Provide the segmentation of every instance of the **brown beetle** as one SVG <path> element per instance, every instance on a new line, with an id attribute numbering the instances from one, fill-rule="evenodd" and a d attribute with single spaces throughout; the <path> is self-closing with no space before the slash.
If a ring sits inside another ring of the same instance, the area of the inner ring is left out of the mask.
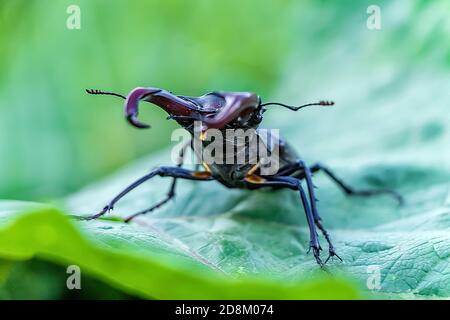
<path id="1" fill-rule="evenodd" d="M 78 218 L 85 220 L 96 219 L 114 208 L 115 204 L 129 192 L 144 182 L 156 176 L 173 178 L 167 197 L 153 206 L 130 216 L 126 219 L 127 223 L 137 216 L 145 214 L 152 211 L 166 203 L 175 195 L 176 179 L 186 179 L 200 181 L 217 181 L 229 188 L 237 188 L 254 190 L 262 188 L 280 189 L 285 188 L 296 190 L 299 194 L 306 216 L 310 233 L 310 247 L 318 264 L 323 265 L 320 255 L 321 248 L 316 228 L 320 230 L 328 243 L 329 256 L 325 261 L 334 256 L 341 259 L 336 253 L 328 233 L 322 224 L 316 205 L 315 188 L 312 181 L 312 174 L 321 171 L 333 180 L 347 195 L 358 196 L 368 196 L 384 194 L 389 194 L 393 196 L 401 203 L 403 198 L 397 193 L 389 189 L 375 190 L 356 190 L 346 184 L 324 165 L 317 163 L 310 166 L 306 165 L 286 142 L 277 137 L 269 142 L 266 137 L 264 146 L 269 155 L 274 148 L 274 143 L 278 149 L 278 168 L 274 174 L 264 174 L 260 158 L 256 157 L 256 162 L 233 163 L 201 162 L 204 171 L 189 170 L 182 168 L 184 151 L 180 155 L 180 162 L 175 166 L 161 166 L 135 181 L 116 196 L 98 214 Z M 333 106 L 333 102 L 322 101 L 303 105 L 296 107 L 274 102 L 262 103 L 260 97 L 255 94 L 247 92 L 212 92 L 199 97 L 194 97 L 175 95 L 163 89 L 138 87 L 131 91 L 126 97 L 116 93 L 93 90 L 86 90 L 90 94 L 114 95 L 125 99 L 125 116 L 129 123 L 138 128 L 150 127 L 137 119 L 139 101 L 149 102 L 162 108 L 169 114 L 168 118 L 176 121 L 191 134 L 193 141 L 195 137 L 194 122 L 199 121 L 201 125 L 200 139 L 205 146 L 209 143 L 204 137 L 210 128 L 222 131 L 229 129 L 255 129 L 255 135 L 259 137 L 258 127 L 263 119 L 263 114 L 266 110 L 265 106 L 278 105 L 295 111 L 308 106 Z M 248 143 L 242 143 L 234 152 L 242 152 L 247 157 L 251 150 Z M 306 182 L 306 192 L 302 186 L 302 181 Z M 193 147 L 193 142 L 188 145 Z"/>

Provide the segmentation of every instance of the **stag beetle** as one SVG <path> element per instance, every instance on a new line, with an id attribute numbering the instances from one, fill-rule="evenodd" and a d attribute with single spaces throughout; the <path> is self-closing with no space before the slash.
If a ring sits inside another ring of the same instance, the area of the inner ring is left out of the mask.
<path id="1" fill-rule="evenodd" d="M 229 188 L 237 188 L 253 190 L 264 188 L 280 189 L 285 188 L 294 190 L 298 192 L 305 212 L 310 234 L 310 247 L 317 263 L 322 267 L 332 256 L 342 260 L 336 253 L 328 232 L 322 224 L 317 207 L 312 174 L 321 171 L 337 184 L 345 194 L 353 196 L 368 196 L 384 194 L 392 195 L 401 203 L 403 198 L 394 191 L 388 189 L 374 190 L 356 190 L 345 183 L 324 165 L 317 163 L 310 166 L 306 165 L 285 141 L 280 138 L 278 142 L 279 152 L 279 168 L 275 174 L 269 175 L 262 174 L 259 163 L 255 164 L 246 163 L 239 165 L 235 165 L 211 163 L 202 163 L 204 171 L 182 169 L 183 162 L 184 148 L 180 154 L 179 160 L 175 167 L 163 166 L 157 168 L 135 181 L 116 196 L 98 213 L 90 216 L 78 217 L 83 220 L 89 220 L 98 218 L 114 208 L 115 204 L 128 193 L 146 181 L 156 176 L 173 178 L 168 192 L 165 198 L 151 207 L 130 216 L 124 221 L 128 222 L 136 217 L 150 212 L 162 206 L 174 197 L 177 178 L 200 181 L 217 181 Z M 168 114 L 168 118 L 174 120 L 191 134 L 194 140 L 194 132 L 193 127 L 194 121 L 201 121 L 202 125 L 200 140 L 204 141 L 206 131 L 211 128 L 222 130 L 226 128 L 258 128 L 263 118 L 263 114 L 269 105 L 276 105 L 296 111 L 308 106 L 333 106 L 334 102 L 323 101 L 297 106 L 291 106 L 276 102 L 262 103 L 260 97 L 253 93 L 245 92 L 212 92 L 199 97 L 175 95 L 163 89 L 138 87 L 134 89 L 126 96 L 116 93 L 97 90 L 86 90 L 89 94 L 100 95 L 111 95 L 123 98 L 125 102 L 125 117 L 130 124 L 137 128 L 149 128 L 150 126 L 141 122 L 137 118 L 139 101 L 149 102 L 164 109 Z M 320 230 L 328 244 L 329 255 L 324 263 L 320 256 L 321 248 L 316 227 Z M 306 185 L 306 192 L 301 184 L 303 180 Z M 245 145 L 241 147 L 245 152 L 248 147 Z"/>

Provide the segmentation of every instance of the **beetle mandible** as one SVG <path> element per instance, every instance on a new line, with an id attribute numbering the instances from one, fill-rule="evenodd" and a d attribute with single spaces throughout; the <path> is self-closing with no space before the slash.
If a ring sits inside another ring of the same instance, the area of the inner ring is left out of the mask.
<path id="1" fill-rule="evenodd" d="M 346 184 L 327 167 L 319 163 L 308 166 L 284 140 L 278 138 L 279 156 L 279 168 L 275 174 L 264 175 L 261 169 L 260 162 L 239 164 L 202 163 L 204 171 L 182 169 L 185 148 L 180 154 L 180 161 L 174 166 L 162 166 L 157 168 L 135 181 L 116 196 L 97 214 L 78 218 L 85 220 L 95 219 L 112 210 L 117 202 L 131 191 L 146 181 L 156 176 L 165 177 L 172 177 L 172 182 L 165 198 L 151 207 L 133 214 L 124 220 L 128 222 L 136 217 L 150 212 L 162 206 L 174 197 L 177 178 L 199 181 L 216 181 L 229 188 L 236 188 L 254 190 L 265 188 L 280 189 L 287 188 L 298 192 L 302 203 L 309 229 L 310 239 L 309 247 L 313 254 L 317 263 L 322 267 L 332 256 L 342 260 L 337 254 L 333 245 L 329 234 L 323 225 L 316 205 L 315 187 L 312 180 L 312 174 L 321 171 L 337 184 L 345 194 L 353 196 L 368 196 L 384 194 L 392 195 L 401 203 L 403 198 L 394 191 L 388 189 L 372 190 L 357 190 Z M 208 129 L 212 128 L 220 130 L 233 129 L 257 129 L 263 119 L 263 114 L 269 105 L 277 105 L 296 111 L 308 106 L 333 106 L 333 102 L 323 101 L 297 106 L 290 106 L 282 103 L 274 102 L 262 103 L 260 97 L 253 93 L 247 92 L 211 92 L 199 97 L 176 95 L 163 89 L 138 87 L 134 89 L 126 96 L 116 93 L 97 90 L 86 90 L 89 94 L 118 96 L 125 100 L 125 117 L 130 124 L 137 128 L 149 128 L 149 125 L 142 123 L 137 118 L 139 101 L 146 101 L 160 107 L 168 113 L 168 119 L 174 120 L 190 133 L 193 141 L 194 137 L 194 121 L 202 121 L 202 130 L 200 136 L 201 143 L 206 143 L 204 138 Z M 320 255 L 321 248 L 318 237 L 317 229 L 320 230 L 328 244 L 328 256 L 324 263 Z M 249 153 L 248 146 L 244 144 L 242 152 Z M 302 180 L 306 185 L 306 191 L 302 185 Z M 187 147 L 193 147 L 191 142 Z M 267 143 L 266 148 L 270 149 Z"/>

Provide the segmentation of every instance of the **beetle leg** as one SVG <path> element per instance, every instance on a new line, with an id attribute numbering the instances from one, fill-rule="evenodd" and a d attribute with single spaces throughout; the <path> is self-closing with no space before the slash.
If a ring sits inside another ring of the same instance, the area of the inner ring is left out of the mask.
<path id="1" fill-rule="evenodd" d="M 312 210 L 314 216 L 314 220 L 318 228 L 320 229 L 328 244 L 329 255 L 325 262 L 325 263 L 331 258 L 335 256 L 342 261 L 342 259 L 336 253 L 329 234 L 328 232 L 322 224 L 321 220 L 322 220 L 318 212 L 316 203 L 317 201 L 314 189 L 315 187 L 312 181 L 312 176 L 310 168 L 300 159 L 297 163 L 299 168 L 303 169 L 306 182 L 310 199 Z"/>
<path id="2" fill-rule="evenodd" d="M 209 181 L 214 179 L 210 174 L 206 175 L 202 174 L 199 174 L 200 172 L 185 169 L 178 167 L 167 167 L 163 166 L 155 169 L 146 175 L 137 180 L 130 185 L 121 192 L 115 197 L 98 213 L 90 216 L 82 217 L 76 217 L 82 220 L 89 220 L 96 219 L 102 216 L 109 211 L 113 210 L 115 204 L 127 194 L 140 185 L 150 179 L 156 176 L 165 177 L 169 177 L 185 179 L 190 180 L 198 180 Z"/>
<path id="3" fill-rule="evenodd" d="M 249 171 L 246 173 L 246 177 L 243 179 L 246 181 L 255 184 L 260 184 L 265 182 L 266 180 L 266 179 L 259 175 L 255 174 L 255 172 L 259 169 L 260 165 L 259 161 L 258 163 L 251 167 Z"/>
<path id="4" fill-rule="evenodd" d="M 310 244 L 309 246 L 312 251 L 314 256 L 317 263 L 323 268 L 324 264 L 321 259 L 320 254 L 321 247 L 320 245 L 316 228 L 315 219 L 307 196 L 301 184 L 301 180 L 299 179 L 287 176 L 271 176 L 269 177 L 265 177 L 263 181 L 254 182 L 248 179 L 245 179 L 249 185 L 247 186 L 251 189 L 255 189 L 264 187 L 287 188 L 298 191 L 302 202 L 308 224 L 310 236 Z"/>
<path id="5" fill-rule="evenodd" d="M 334 256 L 343 261 L 336 253 L 329 234 L 328 232 L 322 224 L 321 220 L 322 220 L 318 212 L 316 203 L 317 201 L 314 190 L 315 188 L 312 179 L 311 169 L 301 160 L 298 160 L 280 169 L 279 174 L 284 175 L 291 175 L 297 178 L 301 179 L 305 179 L 308 191 L 309 198 L 311 206 L 311 210 L 313 214 L 315 223 L 325 238 L 328 244 L 329 255 L 325 262 L 326 263 L 330 258 Z M 302 174 L 296 177 L 295 174 Z"/>
<path id="6" fill-rule="evenodd" d="M 403 205 L 404 201 L 403 196 L 393 190 L 388 189 L 370 190 L 356 190 L 351 187 L 345 183 L 339 178 L 329 169 L 325 166 L 319 163 L 317 163 L 310 167 L 311 172 L 314 173 L 318 171 L 322 171 L 324 173 L 339 186 L 342 191 L 346 194 L 350 196 L 361 196 L 366 197 L 385 194 L 390 195 L 398 201 L 399 205 Z"/>
<path id="7" fill-rule="evenodd" d="M 142 210 L 136 213 L 125 219 L 125 222 L 128 222 L 136 216 L 145 214 L 154 211 L 154 210 L 159 208 L 170 201 L 171 199 L 175 197 L 175 191 L 177 179 L 175 176 L 172 180 L 171 185 L 167 194 L 165 198 L 156 204 L 151 207 L 144 210 Z M 191 145 L 191 141 L 188 141 L 180 150 L 178 159 L 176 160 L 177 164 L 176 163 L 177 167 L 181 167 L 183 165 L 186 149 Z"/>
<path id="8" fill-rule="evenodd" d="M 331 258 L 335 256 L 341 261 L 342 260 L 337 253 L 336 253 L 329 234 L 321 222 L 322 219 L 319 214 L 317 209 L 315 193 L 314 189 L 315 187 L 312 181 L 312 176 L 310 168 L 301 160 L 298 160 L 298 165 L 303 168 L 309 196 L 315 223 L 319 229 L 320 229 L 328 244 L 329 255 L 325 261 L 325 264 Z"/>
<path id="9" fill-rule="evenodd" d="M 250 174 L 252 175 L 248 175 L 243 179 L 247 182 L 254 184 L 262 184 L 266 182 L 267 180 L 264 178 L 260 176 L 255 174 Z"/>

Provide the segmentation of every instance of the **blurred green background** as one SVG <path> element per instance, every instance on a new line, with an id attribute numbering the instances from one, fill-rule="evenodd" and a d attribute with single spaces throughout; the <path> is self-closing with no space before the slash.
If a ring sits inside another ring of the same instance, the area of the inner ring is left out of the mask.
<path id="1" fill-rule="evenodd" d="M 0 195 L 5 198 L 45 200 L 66 194 L 140 156 L 170 143 L 170 131 L 176 126 L 165 119 L 164 113 L 156 108 L 143 108 L 142 116 L 153 125 L 153 129 L 146 131 L 133 130 L 122 118 L 122 101 L 109 97 L 89 97 L 84 91 L 85 87 L 114 91 L 126 94 L 135 86 L 149 86 L 165 88 L 179 94 L 200 95 L 210 90 L 248 90 L 267 95 L 279 80 L 281 67 L 297 41 L 295 26 L 298 22 L 299 5 L 294 1 L 275 1 L 267 5 L 259 5 L 257 1 L 167 1 L 105 0 L 87 1 L 15 0 L 0 2 L 0 36 L 2 43 L 0 50 Z M 67 7 L 75 3 L 81 8 L 81 30 L 66 29 Z"/>
<path id="2" fill-rule="evenodd" d="M 84 88 L 96 88 L 124 93 L 137 86 L 151 86 L 165 88 L 179 94 L 200 95 L 210 90 L 236 90 L 253 91 L 269 99 L 285 84 L 295 88 L 295 93 L 278 98 L 293 103 L 298 101 L 301 91 L 310 92 L 313 86 L 324 96 L 310 96 L 314 100 L 334 97 L 328 95 L 331 88 L 320 88 L 323 79 L 336 76 L 327 72 L 327 58 L 342 48 L 342 41 L 371 54 L 365 57 L 391 67 L 401 59 L 418 62 L 439 46 L 443 49 L 439 58 L 448 68 L 450 59 L 448 37 L 448 1 L 376 1 L 382 7 L 383 31 L 368 31 L 366 27 L 368 1 L 246 1 L 117 0 L 113 1 L 102 0 L 88 1 L 15 0 L 0 2 L 0 194 L 2 198 L 46 200 L 65 195 L 135 159 L 168 144 L 174 124 L 166 121 L 162 111 L 151 107 L 143 108 L 142 117 L 154 125 L 151 131 L 134 130 L 122 119 L 122 101 L 111 97 L 97 97 L 85 95 Z M 309 75 L 310 83 L 295 83 L 286 75 L 293 66 L 297 70 L 307 69 L 311 58 L 323 68 Z M 81 10 L 81 30 L 69 30 L 66 26 L 68 5 L 77 4 Z M 358 55 L 343 57 L 342 66 L 349 68 L 358 63 Z M 390 52 L 370 52 L 374 39 Z M 359 42 L 364 31 L 367 35 L 365 43 Z"/>

